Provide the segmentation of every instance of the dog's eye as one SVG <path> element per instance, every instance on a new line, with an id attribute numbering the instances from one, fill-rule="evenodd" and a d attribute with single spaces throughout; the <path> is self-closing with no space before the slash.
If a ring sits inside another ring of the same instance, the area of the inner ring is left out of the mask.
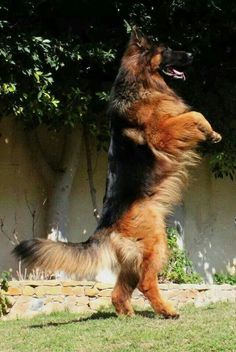
<path id="1" fill-rule="evenodd" d="M 171 49 L 169 48 L 165 48 L 167 49 L 164 49 L 162 53 L 164 57 L 166 57 L 167 58 L 171 56 Z"/>
<path id="2" fill-rule="evenodd" d="M 165 50 L 166 53 L 171 53 L 172 51 L 173 50 L 169 47 L 166 47 Z"/>
<path id="3" fill-rule="evenodd" d="M 152 37 L 152 40 L 154 44 L 159 44 L 159 40 L 158 37 Z"/>

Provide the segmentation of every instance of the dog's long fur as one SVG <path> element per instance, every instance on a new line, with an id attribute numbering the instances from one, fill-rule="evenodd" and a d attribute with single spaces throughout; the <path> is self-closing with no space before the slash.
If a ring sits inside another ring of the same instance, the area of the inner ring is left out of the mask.
<path id="1" fill-rule="evenodd" d="M 130 301 L 133 290 L 138 287 L 150 301 L 155 311 L 167 317 L 179 316 L 172 306 L 161 298 L 157 281 L 157 275 L 167 261 L 168 254 L 165 227 L 165 219 L 175 205 L 180 201 L 182 189 L 187 184 L 188 167 L 196 164 L 199 158 L 194 151 L 199 142 L 209 139 L 219 141 L 220 137 L 200 113 L 192 111 L 175 92 L 168 87 L 159 71 L 164 59 L 164 46 L 153 45 L 147 38 L 140 36 L 134 31 L 123 57 L 118 75 L 112 89 L 108 112 L 110 118 L 111 138 L 106 193 L 101 219 L 95 232 L 87 242 L 79 244 L 53 242 L 49 240 L 37 239 L 22 242 L 15 248 L 14 253 L 28 264 L 48 270 L 63 270 L 69 273 L 76 273 L 84 277 L 94 277 L 99 270 L 108 266 L 118 273 L 118 279 L 112 295 L 112 300 L 118 314 L 132 315 L 133 311 Z"/>

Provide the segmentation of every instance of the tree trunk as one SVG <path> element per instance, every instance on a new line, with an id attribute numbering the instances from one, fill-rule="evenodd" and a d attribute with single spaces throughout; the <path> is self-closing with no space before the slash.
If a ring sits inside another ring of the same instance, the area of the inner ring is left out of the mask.
<path id="1" fill-rule="evenodd" d="M 78 164 L 78 160 L 79 152 L 81 145 L 81 132 L 79 128 L 75 128 L 71 133 L 67 133 L 65 137 L 65 142 L 64 146 L 63 153 L 59 166 L 59 170 L 55 170 L 55 176 L 54 183 L 49 193 L 48 208 L 47 229 L 48 237 L 54 240 L 68 241 L 67 240 L 69 233 L 69 199 L 74 178 L 77 170 Z"/>
<path id="2" fill-rule="evenodd" d="M 70 180 L 67 180 L 67 175 L 57 175 L 55 178 L 55 183 L 49 195 L 48 203 L 47 230 L 48 237 L 54 240 L 59 240 L 64 241 L 68 238 L 69 212 L 69 206 L 70 184 Z"/>
<path id="3" fill-rule="evenodd" d="M 97 203 L 96 193 L 96 189 L 94 183 L 93 177 L 92 162 L 92 155 L 90 145 L 89 134 L 86 126 L 84 126 L 83 131 L 84 140 L 85 144 L 85 149 L 87 165 L 87 170 L 89 186 L 91 198 L 93 209 L 93 213 L 95 218 L 97 222 L 98 223 L 100 216 Z"/>
<path id="4" fill-rule="evenodd" d="M 78 156 L 82 141 L 81 134 L 81 129 L 79 125 L 76 129 L 75 127 L 72 132 L 66 131 L 65 133 L 64 144 L 61 159 L 56 169 L 47 161 L 40 144 L 36 131 L 30 134 L 28 139 L 30 143 L 33 162 L 37 161 L 38 169 L 44 181 L 47 191 L 47 234 L 50 239 L 55 240 L 67 241 L 69 230 L 69 199 L 74 178 L 78 165 Z"/>

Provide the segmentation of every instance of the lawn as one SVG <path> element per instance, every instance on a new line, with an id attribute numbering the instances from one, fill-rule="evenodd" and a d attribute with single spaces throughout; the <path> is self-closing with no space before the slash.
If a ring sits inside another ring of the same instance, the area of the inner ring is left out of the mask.
<path id="1" fill-rule="evenodd" d="M 86 352 L 117 351 L 128 352 L 135 351 L 139 352 L 148 351 L 180 352 L 191 351 L 197 352 L 224 351 L 236 352 L 236 304 L 224 303 L 220 303 L 203 308 L 195 308 L 191 306 L 186 307 L 181 310 L 181 318 L 177 320 L 166 320 L 154 315 L 152 311 L 138 312 L 134 318 L 117 318 L 112 309 L 103 311 L 92 315 L 79 316 L 65 312 L 46 316 L 39 316 L 31 320 L 5 321 L 0 321 L 0 352 L 7 352 L 15 351 L 20 352 Z"/>

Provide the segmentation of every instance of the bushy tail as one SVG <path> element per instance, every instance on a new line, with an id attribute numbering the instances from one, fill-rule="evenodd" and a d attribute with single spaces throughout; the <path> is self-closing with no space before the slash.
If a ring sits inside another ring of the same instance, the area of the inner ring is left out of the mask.
<path id="1" fill-rule="evenodd" d="M 116 265 L 116 257 L 108 235 L 103 239 L 96 239 L 92 237 L 86 242 L 82 243 L 73 243 L 55 242 L 48 239 L 35 239 L 23 241 L 13 249 L 13 253 L 17 258 L 22 260 L 27 267 L 31 268 L 33 267 L 52 272 L 60 270 L 70 274 L 76 274 L 83 278 L 87 278 L 91 279 L 95 277 L 98 272 L 105 268 L 113 269 Z"/>

